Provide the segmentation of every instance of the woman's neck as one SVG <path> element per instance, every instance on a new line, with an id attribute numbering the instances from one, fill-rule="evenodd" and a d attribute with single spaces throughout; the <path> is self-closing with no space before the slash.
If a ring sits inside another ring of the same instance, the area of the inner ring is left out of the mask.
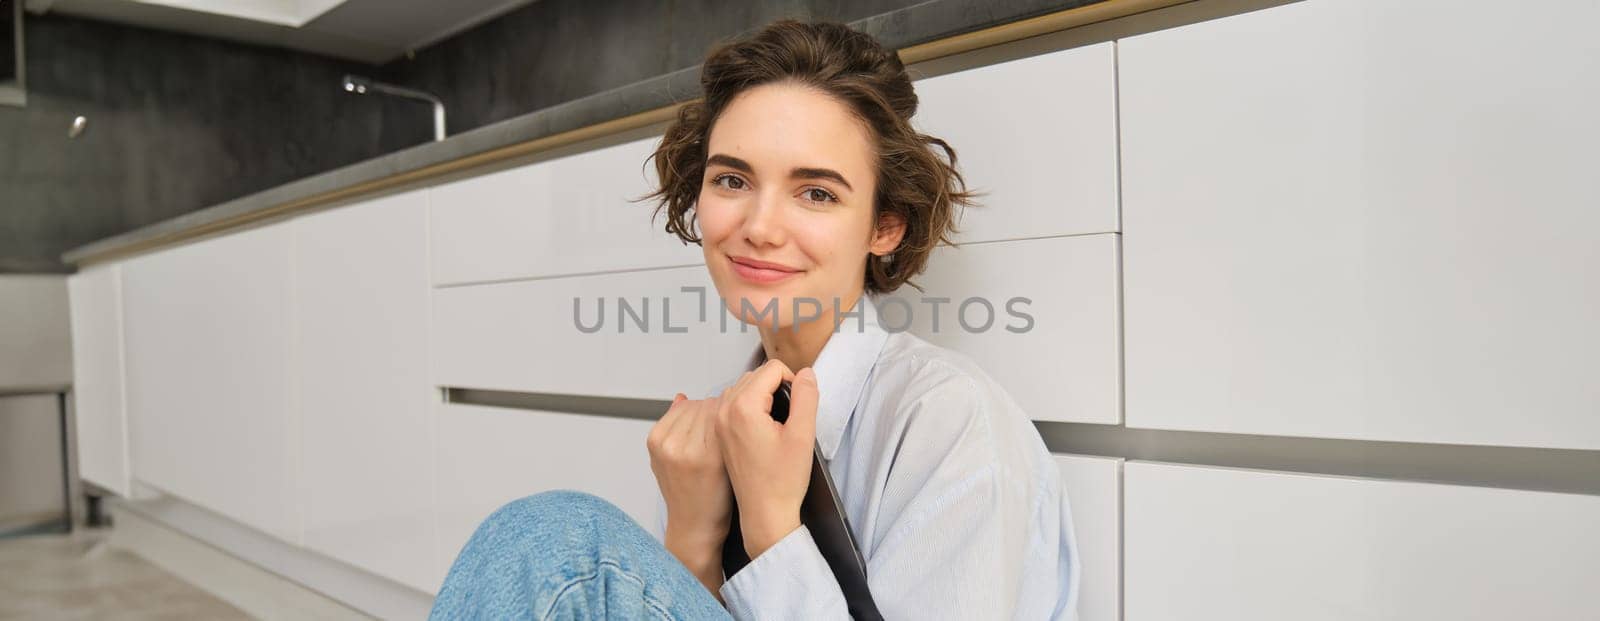
<path id="1" fill-rule="evenodd" d="M 813 365 L 833 333 L 837 320 L 831 300 L 821 309 L 820 317 L 803 321 L 794 321 L 789 325 L 773 331 L 764 329 L 760 332 L 764 352 L 767 359 L 778 359 L 794 372 Z M 855 311 L 862 294 L 858 293 L 853 299 L 840 299 L 839 313 Z"/>

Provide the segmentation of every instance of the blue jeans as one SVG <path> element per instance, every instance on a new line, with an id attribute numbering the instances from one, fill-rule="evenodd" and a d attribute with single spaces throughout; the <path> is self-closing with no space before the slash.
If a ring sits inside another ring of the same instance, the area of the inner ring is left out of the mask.
<path id="1" fill-rule="evenodd" d="M 571 491 L 551 491 L 523 498 L 500 508 L 482 523 L 455 560 L 434 603 L 430 619 L 731 619 L 712 594 L 663 545 L 613 504 L 592 495 Z"/>

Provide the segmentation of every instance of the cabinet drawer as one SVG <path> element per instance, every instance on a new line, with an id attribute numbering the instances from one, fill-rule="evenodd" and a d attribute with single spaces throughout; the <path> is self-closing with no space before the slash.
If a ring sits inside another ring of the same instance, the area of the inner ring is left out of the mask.
<path id="1" fill-rule="evenodd" d="M 1525 619 L 1587 619 L 1594 614 L 1593 587 L 1600 579 L 1600 497 L 1593 496 L 1135 462 L 1125 464 L 1125 611 L 1128 621 L 1168 620 Z"/>
<path id="2" fill-rule="evenodd" d="M 1600 142 L 1600 47 L 1592 32 L 1600 11 L 1594 2 L 1551 3 L 1528 11 L 1474 11 L 1443 1 L 1311 0 L 1120 40 L 1119 44 L 1123 159 L 1127 421 L 1136 427 L 1415 442 L 1600 449 L 1600 356 L 1600 216 L 1594 145 Z"/>
<path id="3" fill-rule="evenodd" d="M 969 187 L 989 193 L 978 199 L 982 207 L 966 210 L 959 241 L 979 241 L 1118 231 L 1115 62 L 1113 44 L 1108 42 L 979 67 L 916 81 L 915 86 L 921 104 L 913 122 L 924 132 L 943 138 L 957 153 L 959 166 Z"/>
<path id="4" fill-rule="evenodd" d="M 1117 269 L 1118 235 L 1105 234 L 985 243 L 938 249 L 921 279 L 923 293 L 905 286 L 894 295 L 905 302 L 879 304 L 885 326 L 899 329 L 909 323 L 911 332 L 933 343 L 969 355 L 982 369 L 1001 383 L 1032 419 L 1113 424 L 1121 421 L 1120 398 Z M 994 322 L 985 328 L 991 309 Z M 935 323 L 934 306 L 940 306 Z"/>
<path id="5" fill-rule="evenodd" d="M 704 266 L 443 288 L 433 290 L 434 382 L 447 386 L 527 392 L 670 400 L 677 391 L 696 398 L 722 382 L 736 379 L 760 342 L 757 333 L 724 312 Z M 681 287 L 702 287 L 702 294 L 681 291 Z M 635 317 L 646 321 L 643 329 Z"/>
<path id="6" fill-rule="evenodd" d="M 507 502 L 542 491 L 568 489 L 590 493 L 614 503 L 652 533 L 658 520 L 658 494 L 645 442 L 654 421 L 613 418 L 457 404 L 437 405 L 438 440 L 437 459 L 437 499 L 439 534 L 433 574 L 435 588 L 441 583 L 451 564 L 482 520 Z"/>
<path id="7" fill-rule="evenodd" d="M 432 274 L 434 284 L 453 284 L 695 264 L 703 261 L 699 246 L 686 245 L 664 231 L 664 219 L 653 219 L 652 201 L 629 202 L 653 190 L 654 169 L 644 165 L 661 137 L 654 136 L 446 184 L 430 189 Z"/>

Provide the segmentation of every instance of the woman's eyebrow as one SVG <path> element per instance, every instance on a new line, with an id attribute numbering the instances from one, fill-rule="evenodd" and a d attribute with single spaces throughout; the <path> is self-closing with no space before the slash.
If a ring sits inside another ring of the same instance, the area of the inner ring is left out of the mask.
<path id="1" fill-rule="evenodd" d="M 796 167 L 790 171 L 790 178 L 801 179 L 828 179 L 838 182 L 853 193 L 853 188 L 839 172 L 830 169 L 810 167 Z M 707 165 L 720 164 L 748 174 L 754 174 L 753 167 L 747 162 L 739 158 L 720 153 L 711 155 L 707 161 Z"/>

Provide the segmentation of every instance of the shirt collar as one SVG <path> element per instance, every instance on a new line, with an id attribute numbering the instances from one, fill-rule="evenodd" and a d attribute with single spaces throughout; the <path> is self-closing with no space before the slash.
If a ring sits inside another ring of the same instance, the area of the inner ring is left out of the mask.
<path id="1" fill-rule="evenodd" d="M 879 322 L 877 304 L 869 294 L 863 292 L 852 313 L 841 313 L 836 329 L 827 342 L 812 367 L 817 379 L 819 394 L 816 428 L 816 440 L 824 458 L 831 460 L 837 451 L 849 422 L 888 335 Z M 764 351 L 759 342 L 745 369 L 753 370 L 765 361 Z"/>

